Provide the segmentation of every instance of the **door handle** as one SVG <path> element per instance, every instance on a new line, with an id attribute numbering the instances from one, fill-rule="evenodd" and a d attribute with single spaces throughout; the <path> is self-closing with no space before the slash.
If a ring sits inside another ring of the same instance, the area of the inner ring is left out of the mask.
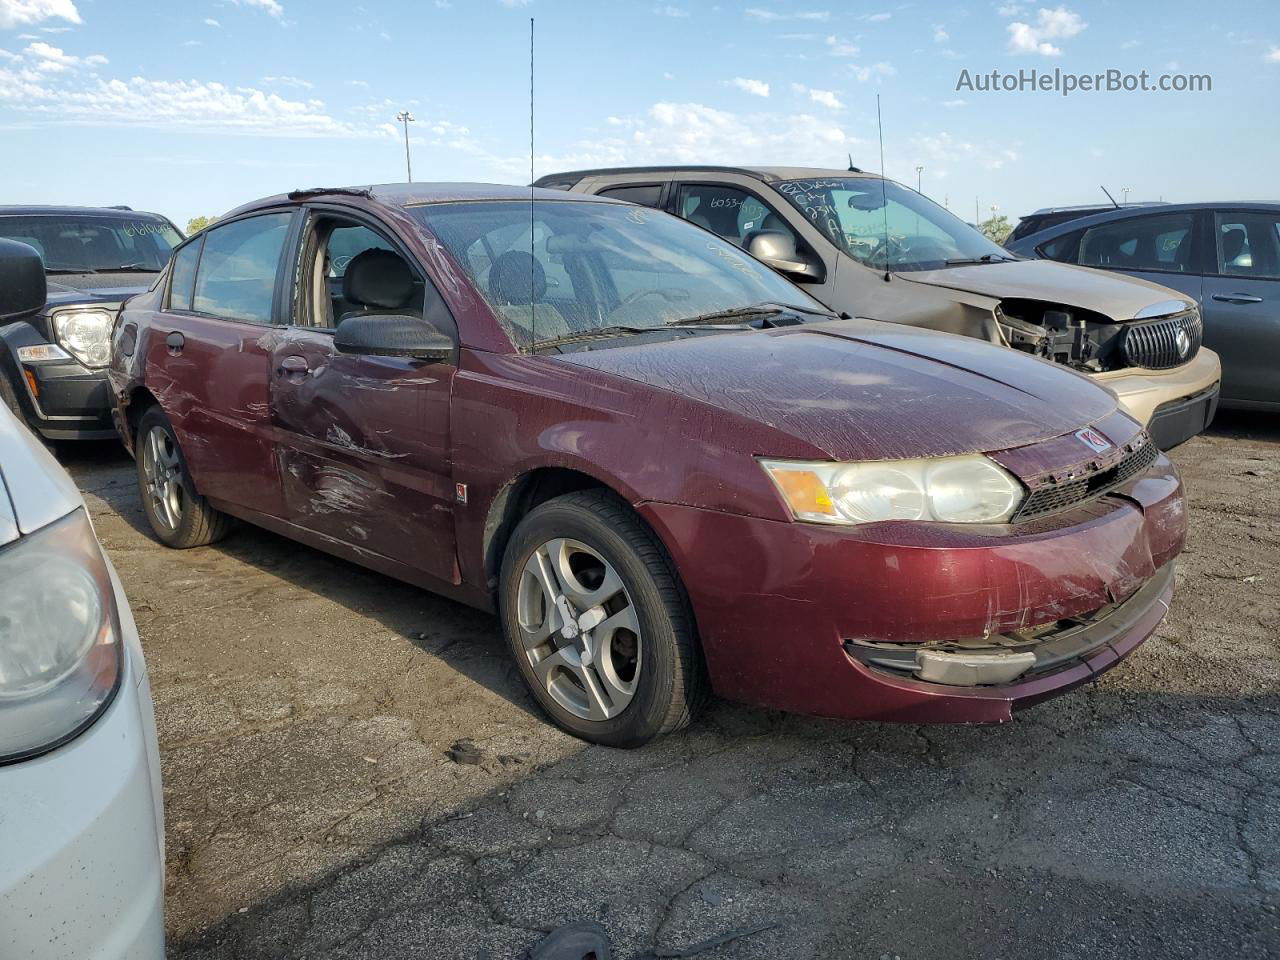
<path id="1" fill-rule="evenodd" d="M 166 344 L 169 354 L 173 356 L 179 355 L 182 351 L 185 344 L 185 339 L 182 333 L 174 331 L 167 335 L 166 340 Z"/>
<path id="2" fill-rule="evenodd" d="M 304 377 L 310 370 L 306 360 L 299 356 L 288 356 L 281 360 L 277 369 L 277 376 L 286 377 L 293 379 Z"/>
<path id="3" fill-rule="evenodd" d="M 1212 299 L 1216 301 L 1237 304 L 1247 304 L 1263 302 L 1263 298 L 1251 295 L 1238 293 L 1232 294 L 1216 294 L 1212 295 Z"/>

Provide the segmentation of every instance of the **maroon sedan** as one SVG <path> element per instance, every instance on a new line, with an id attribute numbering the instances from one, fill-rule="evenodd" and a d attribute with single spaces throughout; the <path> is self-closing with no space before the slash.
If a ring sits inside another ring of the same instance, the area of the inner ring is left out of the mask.
<path id="1" fill-rule="evenodd" d="M 466 185 L 300 191 L 246 205 L 177 249 L 162 281 L 128 303 L 115 328 L 112 372 L 118 429 L 136 457 L 143 504 L 156 536 L 174 548 L 208 544 L 225 533 L 232 516 L 500 615 L 505 637 L 534 698 L 569 732 L 602 743 L 631 747 L 686 724 L 707 685 L 725 697 L 822 716 L 917 722 L 1003 722 L 1016 710 L 1094 678 L 1141 644 L 1166 614 L 1185 528 L 1180 478 L 1109 392 L 1065 368 L 980 342 L 906 327 L 837 317 L 764 265 L 700 228 L 646 208 L 554 191 Z"/>

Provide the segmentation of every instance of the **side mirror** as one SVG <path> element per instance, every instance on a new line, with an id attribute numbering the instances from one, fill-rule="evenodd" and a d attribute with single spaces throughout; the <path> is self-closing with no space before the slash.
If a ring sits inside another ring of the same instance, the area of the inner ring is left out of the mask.
<path id="1" fill-rule="evenodd" d="M 37 313 L 45 304 L 47 297 L 46 275 L 42 258 L 35 248 L 20 242 L 0 238 L 0 322 L 6 322 Z"/>
<path id="2" fill-rule="evenodd" d="M 798 251 L 793 234 L 780 231 L 761 231 L 752 235 L 747 246 L 747 252 L 773 269 L 798 282 L 822 282 L 825 278 L 825 269 L 821 261 Z"/>
<path id="3" fill-rule="evenodd" d="M 357 314 L 342 320 L 335 331 L 334 344 L 337 351 L 353 354 L 412 358 L 428 362 L 444 362 L 452 359 L 454 352 L 453 339 L 439 332 L 432 324 L 420 317 L 394 314 Z"/>

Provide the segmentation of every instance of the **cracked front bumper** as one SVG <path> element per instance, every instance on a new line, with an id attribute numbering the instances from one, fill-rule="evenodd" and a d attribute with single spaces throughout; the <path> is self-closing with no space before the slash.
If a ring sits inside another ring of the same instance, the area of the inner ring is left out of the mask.
<path id="1" fill-rule="evenodd" d="M 691 599 L 713 687 L 721 696 L 787 711 L 833 717 L 902 722 L 1004 722 L 1014 710 L 1062 693 L 1099 675 L 1137 647 L 1163 620 L 1172 590 L 1172 562 L 1183 546 L 1185 523 L 1180 479 L 1163 455 L 1145 473 L 1117 491 L 1062 515 L 1009 527 L 895 523 L 847 529 L 763 520 L 669 504 L 644 504 L 640 510 L 671 550 Z M 845 642 L 853 639 L 896 644 L 927 644 L 1003 634 L 1088 614 L 1131 597 L 1125 624 L 1104 645 L 1006 684 L 961 687 L 891 675 L 848 655 Z M 1164 585 L 1144 591 L 1158 577 Z"/>

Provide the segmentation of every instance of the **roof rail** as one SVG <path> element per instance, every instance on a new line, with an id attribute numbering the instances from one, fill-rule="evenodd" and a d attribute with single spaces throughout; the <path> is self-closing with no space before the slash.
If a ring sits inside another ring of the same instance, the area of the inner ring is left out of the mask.
<path id="1" fill-rule="evenodd" d="M 112 205 L 106 208 L 109 209 L 113 209 L 132 212 L 133 208 L 127 205 L 120 204 L 118 205 Z"/>

